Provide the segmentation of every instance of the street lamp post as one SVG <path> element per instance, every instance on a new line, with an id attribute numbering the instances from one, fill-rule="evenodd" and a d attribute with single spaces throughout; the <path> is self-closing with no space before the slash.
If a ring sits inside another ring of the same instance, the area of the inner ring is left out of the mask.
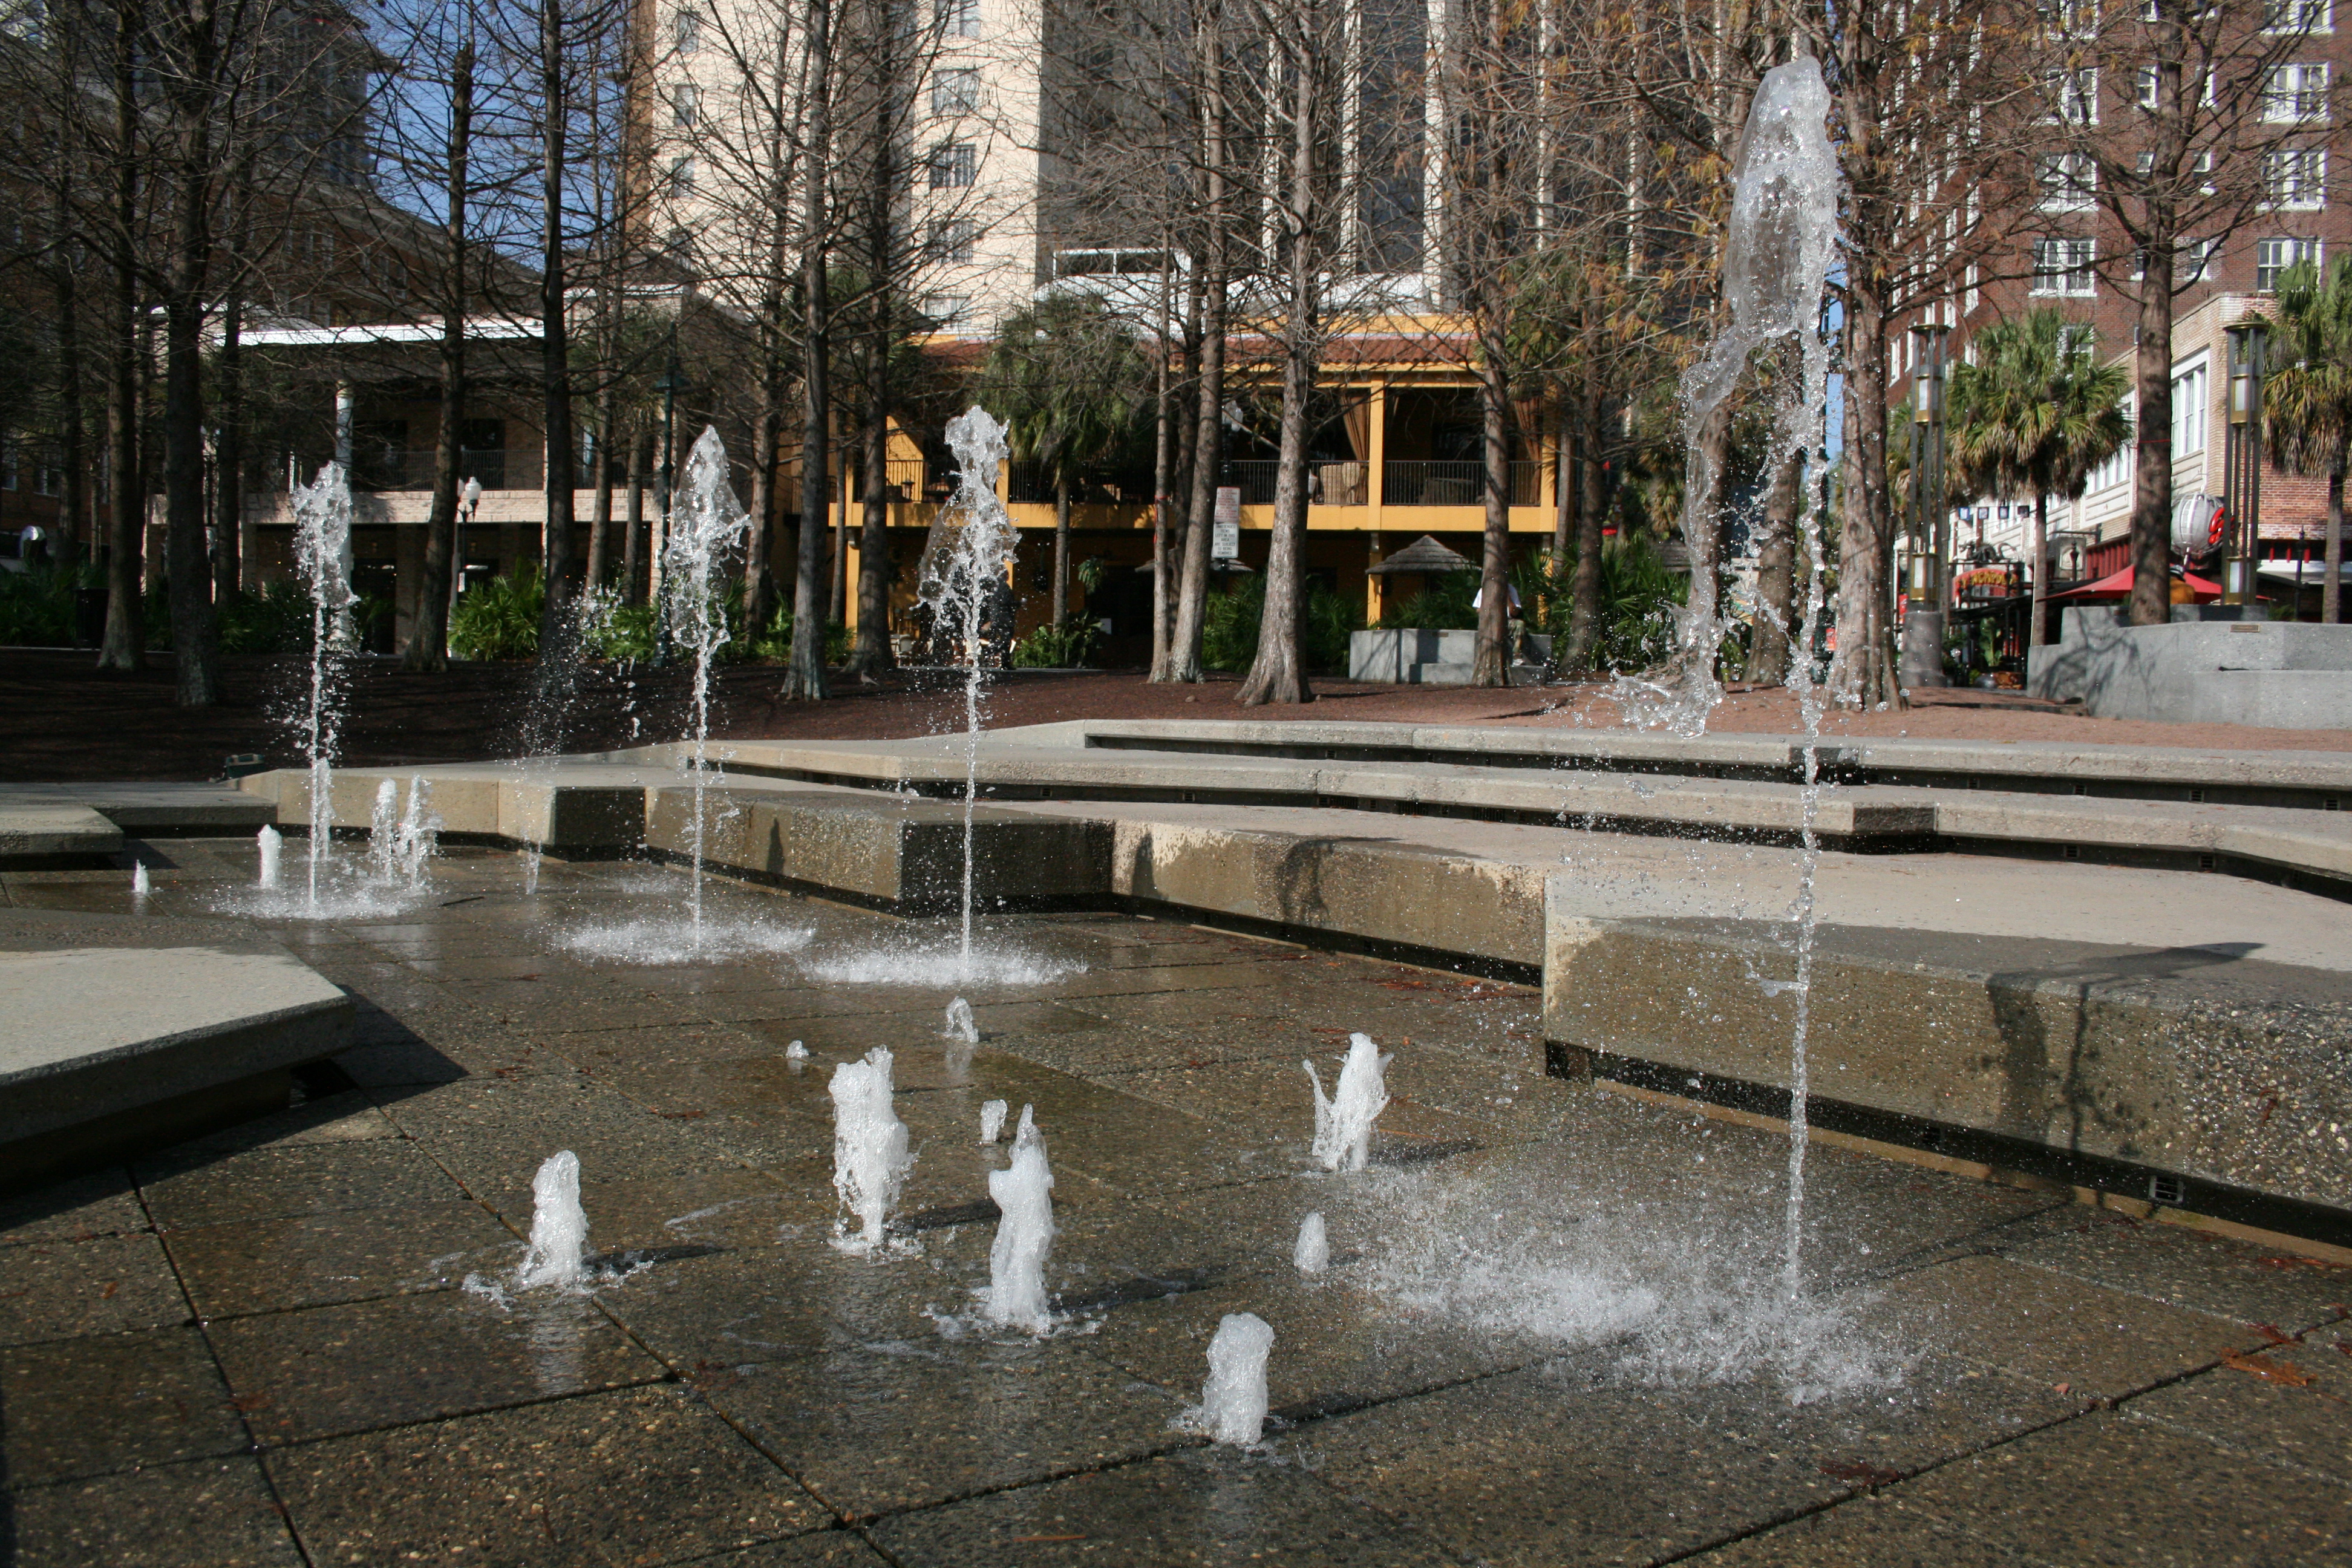
<path id="1" fill-rule="evenodd" d="M 1912 326 L 1916 350 L 1911 437 L 1911 503 L 1914 562 L 1909 601 L 1904 621 L 1900 677 L 1906 687 L 1937 687 L 1949 684 L 1942 658 L 1948 597 L 1946 548 L 1950 510 L 1945 497 L 1945 352 L 1949 328 L 1932 321 Z"/>
<path id="2" fill-rule="evenodd" d="M 2230 393 L 2224 468 L 2223 602 L 2242 605 L 2254 603 L 2254 576 L 2258 548 L 2263 447 L 2262 427 L 2267 321 L 2259 315 L 2247 317 L 2229 327 Z"/>

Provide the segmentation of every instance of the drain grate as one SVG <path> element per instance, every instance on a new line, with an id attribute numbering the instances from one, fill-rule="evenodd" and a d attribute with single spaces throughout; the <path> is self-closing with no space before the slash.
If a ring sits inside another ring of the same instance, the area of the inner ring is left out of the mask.
<path id="1" fill-rule="evenodd" d="M 2185 1182 L 2176 1175 L 2158 1174 L 2150 1177 L 2148 1183 L 2148 1197 L 2151 1202 L 2168 1205 L 2179 1205 L 2185 1202 Z"/>

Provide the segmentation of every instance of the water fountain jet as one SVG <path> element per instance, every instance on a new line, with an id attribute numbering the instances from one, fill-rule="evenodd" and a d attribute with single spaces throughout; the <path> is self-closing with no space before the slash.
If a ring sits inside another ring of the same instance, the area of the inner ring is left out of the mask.
<path id="1" fill-rule="evenodd" d="M 524 1290 L 547 1286 L 578 1289 L 584 1279 L 588 1226 L 579 1192 L 579 1163 L 576 1154 L 567 1149 L 547 1158 L 533 1179 L 534 1209 L 529 1251 L 517 1274 L 517 1285 Z"/>
<path id="2" fill-rule="evenodd" d="M 1370 1037 L 1354 1032 L 1334 1091 L 1328 1099 L 1312 1060 L 1301 1062 L 1312 1084 L 1315 1098 L 1316 1131 L 1309 1152 L 1328 1171 L 1360 1171 L 1366 1167 L 1374 1123 L 1388 1103 L 1382 1070 L 1394 1058 L 1382 1056 Z"/>
<path id="3" fill-rule="evenodd" d="M 988 1173 L 989 1191 L 1001 1214 L 990 1257 L 991 1279 L 984 1313 L 990 1321 L 1042 1335 L 1052 1326 L 1043 1270 L 1055 1234 L 1051 1197 L 1054 1184 L 1042 1137 L 1034 1124 L 1033 1107 L 1024 1105 L 1008 1169 Z"/>
<path id="4" fill-rule="evenodd" d="M 1307 1214 L 1302 1221 L 1293 1254 L 1294 1267 L 1303 1275 L 1317 1275 L 1327 1271 L 1330 1260 L 1327 1226 L 1323 1215 L 1318 1211 Z"/>
<path id="5" fill-rule="evenodd" d="M 317 914 L 321 871 L 332 840 L 332 763 L 338 746 L 346 615 L 358 597 L 350 584 L 352 503 L 347 476 L 341 465 L 330 461 L 319 469 L 311 486 L 296 486 L 292 497 L 295 566 L 312 601 L 311 676 L 304 741 L 309 767 L 309 864 L 307 911 Z"/>
<path id="6" fill-rule="evenodd" d="M 828 1085 L 835 1107 L 835 1186 L 846 1216 L 835 1225 L 835 1245 L 847 1251 L 870 1252 L 883 1245 L 887 1219 L 910 1163 L 908 1130 L 893 1109 L 892 1052 L 877 1046 L 861 1060 L 837 1064 Z M 856 1233 L 849 1231 L 849 1216 L 857 1220 Z"/>
<path id="7" fill-rule="evenodd" d="M 1266 1364 L 1275 1336 L 1272 1327 L 1253 1313 L 1224 1314 L 1208 1349 L 1209 1371 L 1200 1405 L 1188 1410 L 1178 1419 L 1181 1426 L 1223 1444 L 1247 1447 L 1259 1442 L 1269 1405 Z"/>

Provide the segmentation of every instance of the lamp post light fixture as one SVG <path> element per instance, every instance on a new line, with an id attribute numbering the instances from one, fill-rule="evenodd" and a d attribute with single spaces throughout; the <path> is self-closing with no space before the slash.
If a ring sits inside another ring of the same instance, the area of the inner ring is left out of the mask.
<path id="1" fill-rule="evenodd" d="M 2262 426 L 2266 342 L 2270 325 L 2265 318 L 2252 314 L 2228 327 L 2230 377 L 2227 433 L 2224 466 L 2224 507 L 2227 519 L 2222 571 L 2225 603 L 2243 605 L 2253 603 L 2253 563 L 2258 554 L 2263 447 Z"/>
<path id="2" fill-rule="evenodd" d="M 1901 679 L 1906 687 L 1933 687 L 1949 683 L 1943 666 L 1943 638 L 1948 596 L 1947 560 L 1952 507 L 1947 497 L 1945 479 L 1945 408 L 1947 342 L 1950 329 L 1936 321 L 1924 321 L 1912 326 L 1916 347 L 1911 439 L 1911 511 L 1914 545 L 1902 641 Z"/>

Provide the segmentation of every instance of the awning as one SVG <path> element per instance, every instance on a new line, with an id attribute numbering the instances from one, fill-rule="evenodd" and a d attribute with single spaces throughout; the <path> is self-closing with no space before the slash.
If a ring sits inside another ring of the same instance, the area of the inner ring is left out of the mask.
<path id="1" fill-rule="evenodd" d="M 1477 570 L 1475 563 L 1425 533 L 1411 544 L 1367 568 L 1369 574 L 1437 574 Z"/>
<path id="2" fill-rule="evenodd" d="M 2074 589 L 2050 596 L 2052 601 L 2123 599 L 2131 594 L 2135 581 L 2134 568 L 2128 568 Z M 2218 599 L 2223 591 L 2220 585 L 2192 574 L 2182 573 L 2178 579 L 2187 584 L 2199 602 Z"/>

